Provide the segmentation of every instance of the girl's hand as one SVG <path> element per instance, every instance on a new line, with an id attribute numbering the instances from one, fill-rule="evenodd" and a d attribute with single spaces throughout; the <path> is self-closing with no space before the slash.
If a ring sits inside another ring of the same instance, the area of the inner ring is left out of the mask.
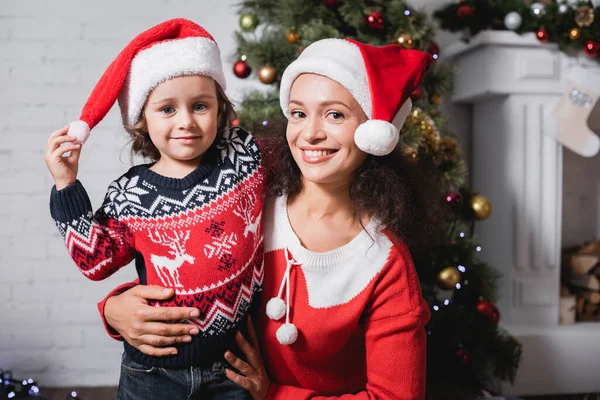
<path id="1" fill-rule="evenodd" d="M 168 323 L 199 316 L 199 310 L 194 308 L 174 307 L 155 307 L 148 305 L 148 300 L 165 300 L 171 298 L 174 294 L 174 290 L 155 286 L 138 285 L 120 294 L 109 298 L 105 303 L 104 316 L 108 324 L 122 335 L 125 340 L 140 351 L 151 356 L 166 356 L 176 354 L 176 347 L 164 347 L 179 343 L 192 341 L 191 335 L 196 335 L 200 332 L 196 326 L 188 323 Z"/>
<path id="2" fill-rule="evenodd" d="M 225 369 L 226 376 L 231 380 L 244 388 L 250 392 L 254 400 L 261 400 L 265 399 L 269 391 L 270 381 L 265 369 L 263 361 L 261 357 L 257 336 L 250 317 L 248 319 L 248 329 L 251 343 L 248 342 L 239 331 L 236 334 L 236 342 L 244 354 L 248 362 L 243 361 L 228 350 L 225 354 L 225 359 L 243 375 L 238 374 L 228 369 Z"/>
<path id="3" fill-rule="evenodd" d="M 56 189 L 60 190 L 71 184 L 75 183 L 77 175 L 79 158 L 81 150 L 81 145 L 73 143 L 78 139 L 72 136 L 67 136 L 68 125 L 50 134 L 48 141 L 45 156 L 46 164 L 55 181 Z M 70 152 L 69 156 L 65 156 L 66 152 Z M 64 143 L 68 144 L 61 146 Z"/>

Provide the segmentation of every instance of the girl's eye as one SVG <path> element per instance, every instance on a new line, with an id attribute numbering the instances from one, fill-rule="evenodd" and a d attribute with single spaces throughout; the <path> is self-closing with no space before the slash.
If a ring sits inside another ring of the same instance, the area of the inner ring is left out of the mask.
<path id="1" fill-rule="evenodd" d="M 175 111 L 174 107 L 170 106 L 165 106 L 167 107 L 163 107 L 160 111 L 164 114 L 171 114 Z"/>
<path id="2" fill-rule="evenodd" d="M 297 118 L 304 118 L 305 116 L 305 114 L 301 111 L 292 111 L 291 114 L 292 117 Z"/>
<path id="3" fill-rule="evenodd" d="M 344 118 L 344 115 L 342 113 L 338 112 L 330 112 L 328 115 L 328 117 L 330 117 L 334 120 L 340 120 Z"/>
<path id="4" fill-rule="evenodd" d="M 207 108 L 205 104 L 198 103 L 193 106 L 193 110 L 196 111 L 203 111 Z"/>

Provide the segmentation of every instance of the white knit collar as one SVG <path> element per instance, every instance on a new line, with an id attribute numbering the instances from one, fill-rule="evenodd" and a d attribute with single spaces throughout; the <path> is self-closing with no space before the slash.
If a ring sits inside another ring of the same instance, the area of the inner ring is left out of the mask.
<path id="1" fill-rule="evenodd" d="M 374 240 L 380 233 L 384 226 L 375 218 L 372 218 L 362 231 L 348 243 L 336 249 L 325 252 L 314 252 L 307 249 L 303 246 L 291 226 L 287 211 L 287 194 L 277 198 L 274 203 L 274 236 L 278 239 L 277 242 L 285 244 L 297 262 L 303 265 L 303 269 L 320 269 L 327 268 L 346 263 L 349 260 L 358 255 L 364 256 L 368 249 L 374 244 Z M 274 243 L 274 248 L 280 247 Z"/>

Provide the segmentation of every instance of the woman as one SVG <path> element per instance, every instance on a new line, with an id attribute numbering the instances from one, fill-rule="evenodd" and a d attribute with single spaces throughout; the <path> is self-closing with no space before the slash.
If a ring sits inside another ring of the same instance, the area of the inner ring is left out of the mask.
<path id="1" fill-rule="evenodd" d="M 260 308 L 253 314 L 259 339 L 250 328 L 250 344 L 238 333 L 238 342 L 248 362 L 226 352 L 225 359 L 242 374 L 227 370 L 227 377 L 247 388 L 255 399 L 366 398 L 393 399 L 424 399 L 425 388 L 426 335 L 424 327 L 429 317 L 429 310 L 421 295 L 418 279 L 407 247 L 431 232 L 430 220 L 436 199 L 431 197 L 415 166 L 393 152 L 398 140 L 398 130 L 411 109 L 409 96 L 419 84 L 431 60 L 427 54 L 394 46 L 374 47 L 350 40 L 326 39 L 311 44 L 286 70 L 282 78 L 280 97 L 282 109 L 288 120 L 285 138 L 281 136 L 266 145 L 268 201 L 265 211 L 265 261 L 264 292 Z M 136 287 L 99 305 L 107 322 L 142 351 L 155 355 L 166 350 L 159 347 L 189 340 L 189 326 L 159 322 L 189 317 L 193 309 L 155 310 L 143 304 L 158 294 L 156 288 Z M 173 294 L 167 290 L 161 296 Z"/>

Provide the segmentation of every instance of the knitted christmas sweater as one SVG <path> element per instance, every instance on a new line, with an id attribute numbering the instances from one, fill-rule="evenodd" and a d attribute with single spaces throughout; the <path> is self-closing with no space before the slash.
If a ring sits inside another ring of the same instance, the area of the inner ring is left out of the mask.
<path id="1" fill-rule="evenodd" d="M 262 225 L 263 193 L 263 172 L 257 143 L 251 135 L 237 127 L 225 132 L 221 140 L 204 155 L 202 163 L 192 172 L 181 179 L 164 177 L 149 169 L 152 164 L 135 166 L 110 185 L 102 207 L 94 214 L 86 191 L 79 181 L 59 191 L 53 188 L 51 196 L 51 214 L 64 238 L 69 252 L 81 272 L 91 280 L 103 280 L 134 259 L 140 283 L 174 288 L 176 294 L 171 300 L 152 303 L 156 306 L 184 306 L 199 308 L 200 317 L 185 321 L 199 326 L 200 332 L 190 343 L 178 345 L 178 355 L 151 358 L 125 342 L 125 349 L 132 358 L 145 365 L 179 368 L 196 365 L 208 365 L 222 356 L 227 348 L 234 348 L 234 332 L 245 324 L 254 295 L 262 288 L 263 232 Z"/>
<path id="2" fill-rule="evenodd" d="M 265 208 L 265 277 L 261 304 L 254 318 L 264 360 L 271 382 L 268 399 L 287 400 L 320 399 L 423 399 L 425 391 L 426 334 L 424 328 L 430 316 L 428 307 L 420 292 L 420 286 L 410 254 L 405 244 L 395 238 L 375 220 L 371 221 L 361 233 L 345 246 L 326 253 L 313 253 L 304 248 L 290 226 L 287 216 L 286 197 L 281 197 Z M 276 322 L 265 315 L 266 303 L 273 297 L 277 297 L 281 290 L 281 299 L 289 303 L 290 309 L 287 319 L 298 328 L 298 339 L 290 345 L 281 345 L 276 337 L 277 330 L 287 321 L 285 316 Z M 104 320 L 105 300 L 134 286 L 138 282 L 130 282 L 115 289 L 98 306 L 108 332 L 115 339 L 121 338 Z M 288 283 L 284 276 L 288 266 L 290 274 Z M 286 294 L 287 286 L 290 290 L 289 301 Z"/>
<path id="3" fill-rule="evenodd" d="M 255 319 L 264 360 L 271 382 L 268 399 L 294 400 L 335 398 L 352 399 L 425 399 L 426 333 L 424 327 L 429 318 L 429 309 L 421 293 L 419 283 L 408 248 L 374 219 L 348 244 L 332 251 L 321 253 L 312 252 L 303 247 L 290 225 L 287 214 L 287 198 L 283 195 L 265 209 L 265 278 L 260 311 Z M 281 345 L 276 336 L 278 330 L 286 321 L 286 315 L 276 322 L 265 315 L 266 303 L 281 292 L 281 297 L 289 306 L 288 321 L 298 329 L 298 338 L 290 345 Z M 286 269 L 290 271 L 286 280 Z"/>

